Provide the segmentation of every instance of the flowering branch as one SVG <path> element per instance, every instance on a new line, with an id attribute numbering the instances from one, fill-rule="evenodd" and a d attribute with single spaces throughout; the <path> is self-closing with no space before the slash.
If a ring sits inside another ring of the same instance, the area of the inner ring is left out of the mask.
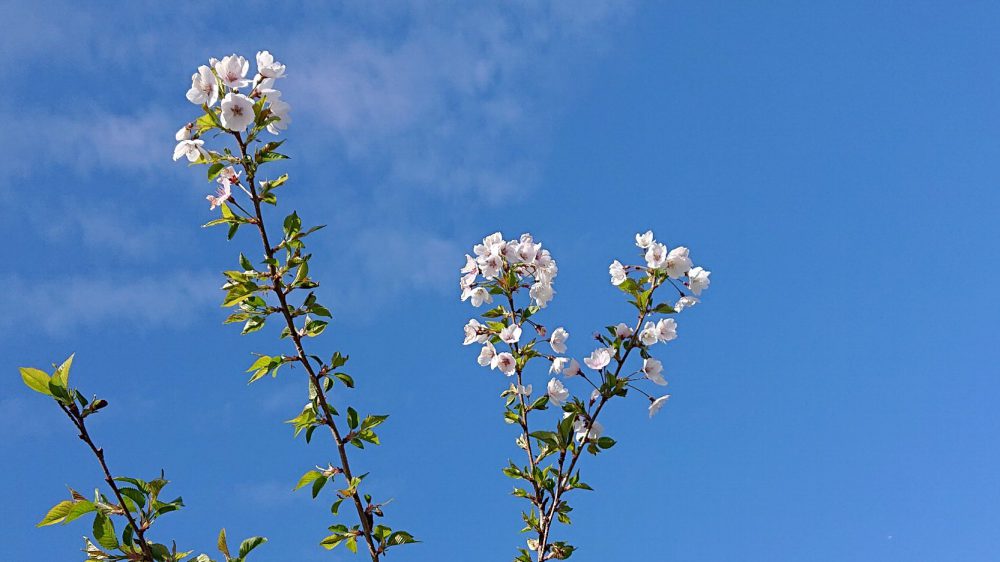
<path id="1" fill-rule="evenodd" d="M 71 488 L 71 498 L 54 505 L 38 525 L 40 527 L 60 523 L 65 524 L 89 513 L 94 513 L 93 539 L 85 537 L 85 553 L 90 561 L 176 562 L 186 558 L 191 552 L 178 552 L 175 542 L 171 547 L 148 540 L 145 533 L 160 516 L 183 507 L 181 497 L 167 502 L 159 500 L 160 492 L 169 483 L 162 476 L 149 482 L 129 477 L 114 477 L 106 461 L 103 448 L 96 445 L 86 426 L 86 419 L 109 405 L 106 400 L 95 397 L 89 401 L 78 391 L 67 386 L 73 359 L 72 355 L 50 374 L 36 368 L 21 368 L 20 373 L 25 384 L 34 391 L 51 397 L 76 428 L 79 437 L 89 448 L 100 464 L 106 485 L 110 488 L 117 503 L 96 490 L 93 502 Z M 225 529 L 220 534 L 219 548 L 228 562 L 243 562 L 250 551 L 267 541 L 262 537 L 252 537 L 241 544 L 239 558 L 231 558 L 225 545 Z M 126 523 L 119 540 L 113 521 L 113 517 L 123 517 Z M 201 554 L 188 562 L 213 562 L 207 555 Z"/>
<path id="2" fill-rule="evenodd" d="M 273 246 L 266 224 L 262 204 L 277 205 L 275 190 L 287 181 L 287 174 L 266 182 L 257 180 L 260 165 L 288 158 L 277 150 L 283 142 L 263 142 L 258 138 L 264 130 L 276 135 L 287 126 L 289 107 L 275 87 L 276 80 L 283 77 L 285 68 L 266 51 L 257 54 L 258 73 L 251 81 L 246 78 L 249 62 L 235 54 L 201 67 L 193 77 L 188 99 L 201 107 L 205 115 L 178 131 L 174 160 L 186 156 L 191 163 L 208 165 L 208 179 L 219 183 L 216 195 L 207 196 L 211 209 L 219 208 L 222 215 L 205 226 L 228 224 L 230 240 L 243 225 L 254 224 L 262 249 L 264 269 L 258 270 L 242 253 L 239 260 L 241 271 L 226 271 L 224 306 L 239 307 L 225 322 L 244 322 L 244 335 L 261 329 L 270 315 L 277 313 L 281 318 L 281 337 L 292 339 L 294 355 L 261 355 L 250 367 L 251 383 L 269 374 L 275 376 L 283 364 L 301 364 L 309 381 L 309 403 L 289 423 L 309 441 L 316 427 L 327 426 L 336 447 L 340 462 L 308 471 L 300 479 L 295 489 L 311 484 L 313 498 L 337 476 L 342 474 L 347 486 L 337 491 L 331 510 L 336 515 L 342 502 L 349 498 L 357 513 L 358 525 L 330 525 L 331 534 L 320 543 L 329 550 L 342 543 L 356 553 L 358 540 L 363 541 L 373 562 L 378 562 L 390 547 L 416 542 L 410 533 L 375 524 L 375 517 L 382 517 L 385 503 L 373 502 L 372 497 L 359 491 L 366 474 L 356 476 L 350 466 L 347 445 L 363 448 L 365 443 L 380 444 L 374 429 L 389 417 L 385 415 L 367 415 L 363 420 L 351 406 L 346 411 L 347 433 L 337 422 L 338 411 L 330 403 L 329 393 L 338 381 L 348 388 L 354 388 L 353 377 L 336 369 L 347 363 L 347 357 L 336 352 L 328 362 L 305 351 L 304 338 L 319 336 L 328 324 L 312 317 L 332 317 L 328 309 L 319 303 L 311 290 L 297 306 L 289 302 L 295 291 L 314 289 L 319 284 L 308 275 L 311 255 L 304 253 L 306 237 L 323 227 L 318 226 L 305 230 L 296 211 L 284 218 L 282 240 Z M 238 151 L 207 151 L 200 137 L 216 129 L 231 135 Z M 232 187 L 238 187 L 250 201 L 248 207 L 241 206 Z M 218 108 L 213 107 L 220 94 L 225 94 Z M 249 96 L 239 92 L 249 87 Z M 254 151 L 254 143 L 263 143 Z"/>
<path id="3" fill-rule="evenodd" d="M 638 317 L 634 328 L 623 323 L 606 327 L 608 335 L 594 335 L 601 346 L 584 359 L 584 365 L 601 377 L 591 381 L 576 360 L 543 353 L 536 348 L 544 340 L 557 355 L 565 353 L 569 333 L 561 326 L 550 333 L 534 317 L 555 296 L 552 284 L 558 270 L 553 258 L 527 233 L 518 240 L 504 241 L 499 232 L 489 236 L 473 248 L 476 258 L 467 254 L 461 282 L 462 298 L 477 307 L 492 302 L 493 296 L 503 296 L 507 302 L 483 313 L 484 324 L 473 318 L 465 327 L 465 344 L 482 343 L 478 363 L 514 377 L 516 382 L 500 395 L 506 398 L 505 420 L 520 427 L 517 445 L 527 452 L 528 463 L 525 467 L 510 462 L 503 472 L 512 479 L 528 482 L 531 491 L 515 487 L 513 494 L 529 501 L 532 507 L 522 514 L 526 532 L 535 533 L 514 559 L 518 562 L 542 561 L 569 558 L 576 548 L 563 541 L 550 541 L 553 521 L 569 524 L 572 509 L 563 496 L 572 489 L 592 489 L 581 480 L 577 466 L 584 451 L 596 455 L 616 443 L 604 434 L 598 418 L 609 400 L 635 390 L 648 398 L 650 418 L 662 408 L 670 395 L 655 398 L 635 385 L 643 379 L 666 386 L 661 363 L 650 355 L 649 346 L 676 339 L 676 322 L 671 318 L 649 321 L 655 315 L 671 315 L 696 304 L 699 299 L 686 293 L 674 281 L 686 277 L 686 291 L 698 296 L 708 285 L 709 272 L 691 265 L 687 248 L 679 247 L 669 252 L 648 233 L 636 235 L 636 244 L 644 251 L 645 265 L 625 266 L 615 260 L 609 269 L 613 284 L 630 296 Z M 532 400 L 532 384 L 526 384 L 526 368 L 531 359 L 544 358 L 550 362 L 549 372 L 569 378 L 580 376 L 593 390 L 586 401 L 574 395 L 556 376 L 548 381 L 546 394 Z M 531 431 L 528 415 L 546 410 L 550 403 L 563 409 L 563 418 L 557 421 L 555 431 Z M 676 289 L 681 297 L 673 304 L 654 301 L 656 290 L 667 284 Z M 625 367 L 634 349 L 644 358 L 641 368 L 629 373 Z M 519 307 L 515 299 L 522 289 L 529 289 L 529 302 Z M 523 325 L 533 328 L 537 337 L 522 343 Z M 555 456 L 555 462 L 544 463 L 549 456 Z"/>

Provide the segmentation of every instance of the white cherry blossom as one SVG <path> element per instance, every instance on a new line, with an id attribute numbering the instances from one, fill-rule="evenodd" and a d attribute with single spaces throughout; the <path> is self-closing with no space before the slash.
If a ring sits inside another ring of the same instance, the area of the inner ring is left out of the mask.
<path id="1" fill-rule="evenodd" d="M 646 358 L 644 361 L 642 370 L 646 378 L 659 385 L 663 386 L 667 385 L 667 382 L 662 375 L 662 363 L 658 360 L 654 358 Z"/>
<path id="2" fill-rule="evenodd" d="M 284 76 L 285 69 L 285 65 L 275 61 L 273 56 L 270 52 L 266 51 L 259 51 L 256 55 L 256 60 L 259 74 L 266 78 L 279 78 Z"/>
<path id="3" fill-rule="evenodd" d="M 231 195 L 231 189 L 228 184 L 224 184 L 217 188 L 215 196 L 209 194 L 206 198 L 210 203 L 210 211 L 221 205 L 229 199 Z"/>
<path id="4" fill-rule="evenodd" d="M 625 323 L 619 323 L 615 328 L 615 333 L 617 338 L 624 339 L 630 337 L 634 334 L 634 330 L 630 326 Z"/>
<path id="5" fill-rule="evenodd" d="M 492 303 L 492 297 L 486 289 L 482 287 L 476 287 L 474 288 L 466 288 L 463 292 L 461 299 L 463 301 L 471 299 L 471 303 L 474 307 L 478 307 L 485 303 Z"/>
<path id="6" fill-rule="evenodd" d="M 562 371 L 563 377 L 570 378 L 576 376 L 581 373 L 581 368 L 579 364 L 576 359 L 571 359 L 568 366 Z"/>
<path id="7" fill-rule="evenodd" d="M 652 418 L 666 403 L 670 397 L 670 395 L 665 395 L 653 400 L 652 399 L 649 408 L 649 417 Z"/>
<path id="8" fill-rule="evenodd" d="M 175 140 L 179 141 L 188 140 L 192 139 L 194 124 L 193 122 L 187 124 L 178 130 L 175 134 Z"/>
<path id="9" fill-rule="evenodd" d="M 515 373 L 516 362 L 512 354 L 508 352 L 502 352 L 495 355 L 491 360 L 490 365 L 492 369 L 498 369 L 506 375 L 510 376 Z"/>
<path id="10" fill-rule="evenodd" d="M 492 369 L 496 367 L 491 363 L 496 355 L 495 347 L 491 343 L 487 341 L 481 350 L 476 362 L 481 366 L 491 366 Z"/>
<path id="11" fill-rule="evenodd" d="M 230 92 L 223 99 L 221 106 L 222 111 L 220 117 L 222 124 L 226 129 L 239 132 L 244 130 L 254 121 L 255 117 L 253 107 L 253 101 L 248 97 L 242 94 Z"/>
<path id="12" fill-rule="evenodd" d="M 208 153 L 203 147 L 205 141 L 198 139 L 193 140 L 181 140 L 176 146 L 173 155 L 173 160 L 176 161 L 183 157 L 187 157 L 189 162 L 197 162 L 199 159 L 208 157 Z"/>
<path id="13" fill-rule="evenodd" d="M 232 166 L 228 166 L 221 171 L 217 177 L 217 181 L 220 185 L 229 186 L 239 183 L 239 178 L 242 172 L 238 171 Z"/>
<path id="14" fill-rule="evenodd" d="M 555 292 L 550 283 L 538 282 L 530 287 L 529 296 L 536 301 L 536 304 L 541 308 L 545 308 L 552 299 Z"/>
<path id="15" fill-rule="evenodd" d="M 525 385 L 516 384 L 511 384 L 510 391 L 517 395 L 528 397 L 532 393 L 533 387 L 531 384 Z"/>
<path id="16" fill-rule="evenodd" d="M 516 324 L 512 324 L 501 329 L 499 336 L 502 341 L 512 345 L 518 343 L 522 330 L 520 326 Z"/>
<path id="17" fill-rule="evenodd" d="M 678 299 L 673 308 L 678 312 L 680 312 L 686 308 L 694 307 L 698 302 L 700 302 L 698 298 L 689 296 L 683 296 Z"/>
<path id="18" fill-rule="evenodd" d="M 470 345 L 473 343 L 485 343 L 489 337 L 488 329 L 476 319 L 470 319 L 464 328 L 464 333 L 465 337 L 463 345 Z"/>
<path id="19" fill-rule="evenodd" d="M 269 108 L 272 117 L 277 117 L 278 120 L 270 123 L 265 127 L 271 134 L 278 135 L 283 130 L 285 130 L 292 121 L 289 115 L 291 108 L 290 104 L 277 97 L 273 98 L 269 97 Z"/>
<path id="20" fill-rule="evenodd" d="M 249 85 L 250 81 L 245 78 L 249 69 L 249 63 L 244 57 L 232 54 L 215 63 L 215 70 L 224 85 L 232 89 L 236 89 L 243 88 Z"/>
<path id="21" fill-rule="evenodd" d="M 478 265 L 475 259 L 471 255 L 466 254 L 466 264 L 461 268 L 460 273 L 465 274 L 475 273 L 478 274 Z"/>
<path id="22" fill-rule="evenodd" d="M 584 359 L 584 363 L 591 369 L 599 371 L 605 368 L 610 362 L 614 355 L 614 350 L 611 348 L 601 348 L 594 350 L 590 356 Z"/>
<path id="23" fill-rule="evenodd" d="M 566 342 L 569 337 L 569 333 L 562 327 L 557 327 L 552 333 L 549 342 L 552 349 L 557 353 L 566 353 Z"/>
<path id="24" fill-rule="evenodd" d="M 562 382 L 555 378 L 551 378 L 547 385 L 547 393 L 551 402 L 556 406 L 561 406 L 566 400 L 570 394 L 569 390 L 564 386 Z"/>
<path id="25" fill-rule="evenodd" d="M 602 424 L 594 419 L 589 427 L 585 419 L 578 416 L 573 425 L 575 437 L 579 442 L 589 441 L 599 439 L 602 434 L 604 429 Z"/>
<path id="26" fill-rule="evenodd" d="M 708 288 L 710 283 L 709 276 L 711 272 L 706 270 L 699 266 L 691 269 L 688 273 L 689 280 L 688 285 L 692 292 L 696 295 L 700 295 L 701 291 Z"/>
<path id="27" fill-rule="evenodd" d="M 650 346 L 656 343 L 659 338 L 659 332 L 656 326 L 652 321 L 647 321 L 639 335 L 639 338 L 642 344 L 646 346 Z"/>
<path id="28" fill-rule="evenodd" d="M 665 270 L 669 278 L 679 279 L 692 267 L 692 263 L 689 257 L 689 250 L 685 247 L 681 246 L 673 249 L 667 254 Z"/>
<path id="29" fill-rule="evenodd" d="M 626 279 L 627 275 L 623 265 L 618 260 L 614 260 L 609 267 L 609 273 L 611 277 L 611 283 L 615 286 L 621 285 Z"/>
<path id="30" fill-rule="evenodd" d="M 210 107 L 214 105 L 218 99 L 219 93 L 216 78 L 211 69 L 207 66 L 203 65 L 199 67 L 197 72 L 192 75 L 192 84 L 186 95 L 187 99 L 191 102 L 197 105 L 206 105 Z"/>
<path id="31" fill-rule="evenodd" d="M 668 252 L 666 246 L 660 243 L 653 243 L 648 248 L 645 254 L 645 261 L 647 262 L 647 266 L 652 269 L 660 269 L 665 265 Z"/>
<path id="32" fill-rule="evenodd" d="M 674 340 L 677 336 L 676 331 L 676 321 L 671 318 L 659 320 L 656 325 L 657 338 L 659 341 L 666 342 Z"/>
<path id="33" fill-rule="evenodd" d="M 591 394 L 589 399 L 591 404 L 597 401 L 601 396 L 600 390 L 595 388 L 591 393 Z"/>
<path id="34" fill-rule="evenodd" d="M 558 374 L 565 370 L 569 363 L 569 359 L 564 357 L 557 357 L 553 359 L 549 369 L 549 374 Z"/>
<path id="35" fill-rule="evenodd" d="M 644 233 L 640 234 L 636 234 L 635 238 L 636 242 L 636 246 L 640 248 L 645 249 L 649 248 L 654 242 L 654 238 L 652 230 L 648 230 Z"/>

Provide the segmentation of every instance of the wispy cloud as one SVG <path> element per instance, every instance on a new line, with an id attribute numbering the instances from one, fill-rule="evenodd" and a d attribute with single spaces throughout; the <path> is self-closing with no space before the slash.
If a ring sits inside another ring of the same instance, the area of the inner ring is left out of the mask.
<path id="1" fill-rule="evenodd" d="M 99 326 L 112 321 L 127 328 L 178 327 L 186 325 L 220 297 L 221 292 L 214 290 L 220 283 L 216 274 L 179 272 L 163 276 L 130 278 L 90 277 L 62 277 L 57 280 L 32 280 L 14 275 L 0 276 L 0 284 L 6 288 L 0 296 L 0 306 L 5 312 L 0 318 L 0 331 L 14 329 L 60 335 L 75 329 Z"/>

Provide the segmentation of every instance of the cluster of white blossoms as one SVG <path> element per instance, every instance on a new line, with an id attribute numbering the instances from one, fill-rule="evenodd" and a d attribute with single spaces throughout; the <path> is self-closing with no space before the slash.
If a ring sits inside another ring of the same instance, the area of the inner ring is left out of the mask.
<path id="1" fill-rule="evenodd" d="M 700 295 L 710 284 L 709 276 L 711 272 L 699 267 L 694 267 L 689 255 L 688 247 L 680 246 L 670 249 L 665 245 L 655 240 L 652 230 L 635 235 L 636 246 L 643 250 L 647 269 L 665 272 L 670 279 L 680 279 L 686 275 L 687 279 L 684 283 L 694 295 Z M 638 270 L 638 266 L 625 266 L 615 259 L 609 267 L 609 273 L 611 277 L 611 283 L 616 286 L 621 285 L 627 279 L 627 273 L 630 267 Z M 692 306 L 699 302 L 697 298 L 683 295 L 674 307 L 678 312 L 684 308 Z"/>
<path id="2" fill-rule="evenodd" d="M 205 108 L 216 116 L 223 128 L 235 132 L 243 132 L 256 120 L 257 113 L 267 109 L 269 122 L 266 127 L 269 132 L 276 135 L 286 128 L 291 121 L 289 114 L 291 106 L 283 100 L 281 92 L 275 87 L 277 79 L 285 77 L 285 66 L 275 60 L 269 51 L 261 51 L 256 54 L 257 72 L 252 79 L 248 78 L 249 62 L 244 57 L 234 54 L 219 59 L 211 58 L 208 65 L 202 65 L 192 76 L 192 84 L 186 95 L 189 101 Z M 189 123 L 176 132 L 175 138 L 178 142 L 172 158 L 176 161 L 185 156 L 190 163 L 197 162 L 208 157 L 203 140 L 196 138 L 196 123 Z M 221 99 L 217 115 L 214 105 Z"/>
<path id="3" fill-rule="evenodd" d="M 485 285 L 509 274 L 515 275 L 518 284 L 530 281 L 529 295 L 538 307 L 543 308 L 551 301 L 555 293 L 552 284 L 558 272 L 557 266 L 547 249 L 543 249 L 541 244 L 535 242 L 530 234 L 522 234 L 518 240 L 504 241 L 501 233 L 497 232 L 484 238 L 482 243 L 474 246 L 473 251 L 476 257 L 466 254 L 466 264 L 461 270 L 462 277 L 460 283 L 462 301 L 470 300 L 473 306 L 479 307 L 484 303 L 492 303 L 492 295 Z M 485 283 L 480 282 L 480 275 Z"/>
<path id="4" fill-rule="evenodd" d="M 461 270 L 462 301 L 471 300 L 474 306 L 492 302 L 493 295 L 511 293 L 521 287 L 531 287 L 530 296 L 539 308 L 546 306 L 552 296 L 551 282 L 557 272 L 554 260 L 527 233 L 518 240 L 505 242 L 500 233 L 494 233 L 473 248 L 475 257 L 466 254 L 466 264 Z M 656 306 L 654 314 L 676 313 L 696 305 L 700 294 L 709 286 L 709 271 L 693 265 L 688 248 L 681 246 L 671 249 L 654 239 L 652 230 L 635 235 L 636 245 L 641 251 L 645 265 L 624 265 L 615 259 L 609 268 L 612 284 L 634 294 L 671 284 L 680 296 L 676 302 Z M 630 347 L 642 348 L 643 364 L 628 380 L 646 379 L 657 385 L 667 386 L 662 362 L 649 354 L 650 347 L 677 339 L 677 323 L 674 318 L 648 319 L 635 328 L 624 323 L 609 327 L 612 337 L 597 337 L 604 344 L 582 359 L 582 365 L 596 373 L 619 372 Z M 464 345 L 481 344 L 482 348 L 477 360 L 479 365 L 496 369 L 508 376 L 513 376 L 518 370 L 517 346 L 523 330 L 517 323 L 495 322 L 482 323 L 472 318 L 465 326 Z M 559 407 L 570 399 L 570 391 L 558 377 L 569 378 L 586 375 L 577 359 L 565 356 L 570 333 L 563 327 L 558 327 L 547 334 L 543 327 L 531 322 L 543 340 L 547 336 L 553 355 L 544 355 L 550 362 L 549 372 L 552 377 L 546 386 L 549 401 Z M 653 416 L 666 404 L 669 394 L 656 398 L 650 396 L 649 415 Z M 601 428 L 595 425 L 591 430 L 590 439 L 600 434 Z M 531 393 L 529 385 L 517 389 L 519 394 Z M 495 345 L 508 344 L 510 351 L 498 351 Z M 592 403 L 601 397 L 596 391 L 591 397 Z M 637 277 L 630 280 L 629 273 L 636 273 Z M 585 419 L 578 422 L 583 428 Z"/>

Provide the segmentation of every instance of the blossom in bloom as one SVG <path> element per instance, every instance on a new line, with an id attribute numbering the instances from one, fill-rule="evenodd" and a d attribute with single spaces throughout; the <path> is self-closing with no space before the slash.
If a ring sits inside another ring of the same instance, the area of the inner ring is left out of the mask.
<path id="1" fill-rule="evenodd" d="M 633 330 L 630 326 L 625 323 L 619 323 L 615 328 L 615 333 L 617 338 L 624 339 L 630 337 L 634 334 Z"/>
<path id="2" fill-rule="evenodd" d="M 562 382 L 555 378 L 551 378 L 547 385 L 547 393 L 551 402 L 557 406 L 561 406 L 569 396 L 570 394 L 569 390 L 564 386 Z"/>
<path id="3" fill-rule="evenodd" d="M 684 275 L 692 267 L 692 263 L 689 257 L 689 250 L 685 247 L 681 246 L 673 249 L 667 254 L 665 268 L 667 275 L 671 278 L 678 279 Z"/>
<path id="4" fill-rule="evenodd" d="M 255 117 L 253 107 L 253 101 L 248 97 L 242 94 L 229 92 L 223 99 L 221 106 L 222 111 L 220 118 L 223 126 L 232 131 L 243 131 L 254 121 Z"/>
<path id="5" fill-rule="evenodd" d="M 589 425 L 585 419 L 581 417 L 577 417 L 573 425 L 575 437 L 579 442 L 583 442 L 597 439 L 602 435 L 604 428 L 598 421 L 593 420 Z"/>
<path id="6" fill-rule="evenodd" d="M 478 244 L 473 247 L 473 250 L 477 257 L 481 258 L 493 254 L 498 254 L 504 249 L 504 241 L 500 232 L 496 232 L 484 238 L 482 244 Z"/>
<path id="7" fill-rule="evenodd" d="M 666 246 L 660 243 L 654 243 L 650 245 L 645 254 L 645 259 L 649 268 L 654 269 L 660 269 L 665 265 L 668 252 Z"/>
<path id="8" fill-rule="evenodd" d="M 658 360 L 654 358 L 648 358 L 644 360 L 642 369 L 646 378 L 657 384 L 662 386 L 667 385 L 667 382 L 662 375 L 662 363 Z"/>
<path id="9" fill-rule="evenodd" d="M 525 385 L 516 384 L 511 384 L 510 391 L 517 395 L 521 395 L 528 398 L 532 392 L 533 388 L 531 384 Z"/>
<path id="10" fill-rule="evenodd" d="M 606 367 L 610 362 L 614 354 L 614 350 L 611 348 L 599 348 L 592 352 L 590 356 L 584 359 L 584 363 L 591 369 L 600 371 Z"/>
<path id="11" fill-rule="evenodd" d="M 509 344 L 514 344 L 518 342 L 522 331 L 521 327 L 516 324 L 512 324 L 501 329 L 499 336 L 502 341 Z"/>
<path id="12" fill-rule="evenodd" d="M 569 378 L 573 377 L 577 375 L 581 372 L 581 368 L 579 364 L 576 359 L 571 359 L 569 364 L 562 372 L 563 376 Z"/>
<path id="13" fill-rule="evenodd" d="M 207 66 L 203 65 L 199 67 L 197 72 L 192 75 L 192 85 L 186 95 L 188 100 L 197 105 L 205 105 L 210 106 L 214 105 L 218 98 L 219 93 L 216 78 L 211 69 Z"/>
<path id="14" fill-rule="evenodd" d="M 485 343 L 489 337 L 489 332 L 487 328 L 475 319 L 470 319 L 464 328 L 464 333 L 465 337 L 463 345 L 470 345 L 473 343 Z"/>
<path id="15" fill-rule="evenodd" d="M 487 279 L 496 278 L 503 264 L 501 256 L 496 251 L 492 251 L 479 257 L 477 261 L 481 274 Z"/>
<path id="16" fill-rule="evenodd" d="M 224 85 L 232 89 L 238 89 L 248 86 L 250 82 L 246 77 L 249 67 L 249 63 L 244 57 L 232 54 L 215 63 L 215 70 Z"/>
<path id="17" fill-rule="evenodd" d="M 609 267 L 609 273 L 611 277 L 611 283 L 616 286 L 621 284 L 627 279 L 627 275 L 623 265 L 618 260 L 614 260 Z"/>
<path id="18" fill-rule="evenodd" d="M 283 130 L 287 129 L 292 120 L 289 114 L 291 108 L 289 104 L 279 98 L 270 99 L 269 106 L 272 117 L 276 117 L 279 119 L 268 124 L 266 128 L 271 134 L 278 135 Z"/>
<path id="19" fill-rule="evenodd" d="M 179 141 L 188 140 L 192 139 L 192 134 L 194 126 L 194 122 L 187 124 L 178 130 L 175 134 L 175 140 Z"/>
<path id="20" fill-rule="evenodd" d="M 220 185 L 229 186 L 239 183 L 239 177 L 242 172 L 238 171 L 232 166 L 228 166 L 221 171 L 217 177 L 217 181 Z"/>
<path id="21" fill-rule="evenodd" d="M 699 299 L 694 297 L 688 296 L 683 296 L 678 299 L 673 308 L 678 312 L 680 312 L 686 308 L 692 307 L 696 305 L 699 301 Z"/>
<path id="22" fill-rule="evenodd" d="M 549 341 L 551 348 L 557 353 L 566 353 L 566 341 L 568 340 L 569 336 L 568 332 L 562 327 L 558 327 L 553 331 Z"/>
<path id="23" fill-rule="evenodd" d="M 482 287 L 470 288 L 465 289 L 462 294 L 461 299 L 464 303 L 465 300 L 471 299 L 471 304 L 476 307 L 480 306 L 484 303 L 492 303 L 492 297 L 486 289 Z"/>
<path id="24" fill-rule="evenodd" d="M 545 308 L 553 297 L 555 292 L 550 283 L 536 282 L 532 286 L 529 292 L 530 297 L 534 299 L 540 308 Z"/>
<path id="25" fill-rule="evenodd" d="M 676 321 L 671 318 L 659 320 L 656 325 L 657 338 L 659 341 L 666 342 L 674 340 L 677 336 L 676 331 Z"/>
<path id="26" fill-rule="evenodd" d="M 215 196 L 209 195 L 205 198 L 210 202 L 210 211 L 221 205 L 229 199 L 231 195 L 231 189 L 228 184 L 224 184 L 217 188 L 216 194 Z"/>
<path id="27" fill-rule="evenodd" d="M 490 365 L 492 369 L 498 369 L 503 373 L 508 376 L 512 375 L 515 371 L 516 362 L 512 354 L 508 352 L 502 352 L 495 355 L 491 360 Z"/>
<path id="28" fill-rule="evenodd" d="M 647 321 L 639 335 L 639 339 L 643 345 L 648 346 L 655 344 L 659 338 L 659 332 L 653 322 Z"/>
<path id="29" fill-rule="evenodd" d="M 644 233 L 635 235 L 636 246 L 640 248 L 645 249 L 649 248 L 654 242 L 653 232 L 650 230 L 648 230 Z"/>
<path id="30" fill-rule="evenodd" d="M 200 159 L 208 156 L 208 152 L 203 147 L 205 141 L 198 139 L 193 140 L 181 140 L 176 146 L 173 155 L 173 160 L 176 161 L 182 157 L 186 156 L 189 162 L 196 162 Z"/>
<path id="31" fill-rule="evenodd" d="M 670 395 L 665 395 L 656 399 L 652 399 L 649 408 L 649 417 L 652 418 L 666 403 L 670 397 Z"/>
<path id="32" fill-rule="evenodd" d="M 692 292 L 696 295 L 700 295 L 701 291 L 707 288 L 710 283 L 709 276 L 711 272 L 703 269 L 699 266 L 691 269 L 688 273 L 689 280 L 688 285 Z"/>
<path id="33" fill-rule="evenodd" d="M 569 362 L 569 359 L 564 357 L 555 357 L 552 361 L 549 371 L 552 374 L 557 374 L 565 370 Z"/>
<path id="34" fill-rule="evenodd" d="M 259 51 L 256 55 L 256 60 L 259 74 L 266 78 L 279 78 L 283 76 L 285 71 L 285 65 L 275 61 L 273 56 L 270 52 L 266 51 Z"/>
<path id="35" fill-rule="evenodd" d="M 496 367 L 491 363 L 496 355 L 495 347 L 491 343 L 487 341 L 483 347 L 477 359 L 477 361 L 480 366 L 491 366 L 492 369 Z"/>
<path id="36" fill-rule="evenodd" d="M 463 275 L 474 273 L 478 274 L 478 265 L 475 259 L 471 255 L 466 254 L 466 263 L 460 271 Z"/>

